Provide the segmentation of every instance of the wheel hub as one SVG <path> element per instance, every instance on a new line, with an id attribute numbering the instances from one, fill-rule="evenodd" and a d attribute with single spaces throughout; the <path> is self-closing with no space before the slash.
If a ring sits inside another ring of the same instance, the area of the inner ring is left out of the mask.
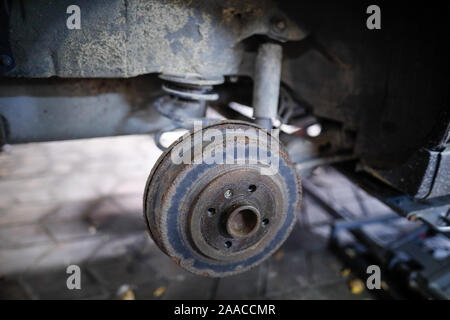
<path id="1" fill-rule="evenodd" d="M 182 142 L 179 140 L 166 150 L 151 173 L 146 187 L 144 209 L 150 232 L 157 245 L 177 263 L 191 272 L 207 276 L 220 277 L 244 271 L 258 264 L 273 253 L 284 241 L 293 227 L 300 204 L 301 189 L 295 170 L 285 153 L 280 149 L 280 167 L 277 174 L 261 175 L 262 162 L 238 161 L 234 164 L 207 164 L 203 163 L 191 164 L 174 164 L 169 155 Z M 236 121 L 229 121 L 207 127 L 201 130 L 213 129 L 223 133 L 229 128 L 256 129 L 254 125 Z M 202 143 L 202 155 L 217 142 Z M 251 137 L 244 142 L 249 147 L 256 146 L 256 142 Z M 267 151 L 264 146 L 257 145 L 258 152 Z M 193 161 L 200 153 L 193 152 Z M 197 145 L 194 141 L 192 151 Z M 247 161 L 250 155 L 246 154 Z"/>

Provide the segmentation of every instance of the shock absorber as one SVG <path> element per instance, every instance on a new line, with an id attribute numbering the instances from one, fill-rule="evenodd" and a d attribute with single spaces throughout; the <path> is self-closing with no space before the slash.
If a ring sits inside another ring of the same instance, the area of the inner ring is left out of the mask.
<path id="1" fill-rule="evenodd" d="M 268 42 L 261 44 L 258 50 L 255 64 L 254 79 L 253 102 L 255 122 L 264 128 L 270 131 L 272 129 L 273 121 L 277 116 L 281 76 L 282 54 L 282 48 L 280 44 Z"/>
<path id="2" fill-rule="evenodd" d="M 159 78 L 163 80 L 162 89 L 168 94 L 163 96 L 155 101 L 155 106 L 159 113 L 171 120 L 171 125 L 157 133 L 155 137 L 156 143 L 160 149 L 165 149 L 160 143 L 160 139 L 163 133 L 182 128 L 188 130 L 192 129 L 195 121 L 207 122 L 212 120 L 205 119 L 207 102 L 218 100 L 219 95 L 213 91 L 213 86 L 221 84 L 225 81 L 223 77 L 206 79 L 195 75 L 184 75 L 162 74 Z"/>

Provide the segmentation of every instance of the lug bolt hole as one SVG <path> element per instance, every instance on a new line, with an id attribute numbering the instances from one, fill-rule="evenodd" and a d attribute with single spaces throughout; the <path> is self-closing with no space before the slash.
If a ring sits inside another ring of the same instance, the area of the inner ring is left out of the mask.
<path id="1" fill-rule="evenodd" d="M 230 241 L 226 241 L 224 244 L 224 245 L 226 248 L 230 248 L 232 246 L 232 242 Z"/>
<path id="2" fill-rule="evenodd" d="M 256 185 L 251 185 L 248 187 L 248 191 L 252 193 L 256 191 L 257 188 Z"/>
<path id="3" fill-rule="evenodd" d="M 266 219 L 262 220 L 261 224 L 263 225 L 261 226 L 265 226 L 269 224 L 269 219 Z"/>
<path id="4" fill-rule="evenodd" d="M 216 212 L 217 211 L 213 208 L 209 208 L 207 211 L 207 215 L 210 217 L 214 216 Z"/>

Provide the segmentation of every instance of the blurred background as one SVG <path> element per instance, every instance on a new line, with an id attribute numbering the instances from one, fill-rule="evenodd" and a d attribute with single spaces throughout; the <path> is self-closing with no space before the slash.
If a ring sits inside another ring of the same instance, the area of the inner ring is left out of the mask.
<path id="1" fill-rule="evenodd" d="M 252 271 L 223 279 L 212 279 L 193 275 L 180 268 L 158 249 L 149 236 L 142 215 L 142 195 L 146 179 L 153 165 L 161 153 L 155 145 L 151 136 L 120 137 L 6 146 L 0 154 L 0 298 L 5 299 L 373 299 L 381 296 L 366 289 L 364 274 L 353 273 L 345 261 L 330 245 L 330 232 L 338 219 L 335 211 L 362 218 L 391 215 L 392 223 L 372 224 L 366 228 L 380 241 L 391 242 L 402 235 L 421 226 L 399 218 L 385 206 L 356 187 L 333 168 L 318 168 L 303 180 L 305 191 L 303 205 L 296 227 L 286 243 L 269 259 Z M 66 284 L 67 277 L 66 268 L 73 263 L 81 267 L 81 290 L 68 290 Z M 382 293 L 396 296 L 387 281 L 382 281 Z M 355 248 L 347 247 L 343 252 L 351 257 L 359 253 Z M 352 243 L 352 236 L 343 233 L 339 240 L 344 243 Z"/>

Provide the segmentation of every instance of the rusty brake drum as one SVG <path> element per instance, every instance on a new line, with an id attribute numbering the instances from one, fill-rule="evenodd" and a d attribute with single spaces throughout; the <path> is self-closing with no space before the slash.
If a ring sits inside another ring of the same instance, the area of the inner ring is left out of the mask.
<path id="1" fill-rule="evenodd" d="M 293 165 L 277 140 L 265 131 L 253 124 L 239 121 L 223 121 L 190 132 L 171 145 L 159 158 L 148 179 L 144 195 L 144 213 L 150 233 L 156 244 L 179 265 L 196 274 L 213 277 L 221 277 L 242 272 L 260 263 L 277 250 L 287 237 L 294 226 L 301 201 L 301 185 Z M 276 171 L 271 174 L 263 173 L 270 165 L 264 154 L 277 160 Z M 260 142 L 259 132 L 264 132 L 269 138 L 267 144 Z M 191 161 L 174 161 L 173 155 L 182 156 Z M 210 155 L 225 161 L 211 161 Z M 274 154 L 272 144 L 278 144 Z M 239 153 L 238 146 L 245 151 Z M 211 132 L 215 136 L 211 140 Z"/>

